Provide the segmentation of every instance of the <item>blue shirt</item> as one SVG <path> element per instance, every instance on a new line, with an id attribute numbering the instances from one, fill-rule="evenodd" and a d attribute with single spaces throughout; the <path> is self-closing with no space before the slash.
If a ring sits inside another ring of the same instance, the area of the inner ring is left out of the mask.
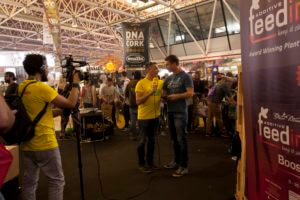
<path id="1" fill-rule="evenodd" d="M 166 91 L 167 95 L 175 94 L 179 94 L 184 93 L 188 90 L 186 89 L 189 88 L 193 87 L 193 82 L 191 77 L 186 72 L 182 71 L 180 73 L 171 75 L 166 79 L 164 83 L 163 90 Z M 186 99 L 178 99 L 180 100 L 172 101 L 168 101 L 167 106 L 168 104 L 168 112 L 187 112 L 187 106 Z"/>

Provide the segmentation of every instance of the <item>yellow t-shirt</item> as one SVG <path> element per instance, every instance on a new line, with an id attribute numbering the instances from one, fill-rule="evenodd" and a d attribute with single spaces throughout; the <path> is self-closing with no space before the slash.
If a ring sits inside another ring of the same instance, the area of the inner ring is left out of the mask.
<path id="1" fill-rule="evenodd" d="M 156 93 L 155 93 L 147 99 L 144 103 L 139 105 L 138 108 L 138 119 L 141 120 L 153 119 L 156 118 L 160 116 L 160 101 L 162 93 L 163 82 L 164 81 L 160 80 L 158 82 L 158 87 Z M 146 78 L 144 78 L 137 83 L 135 91 L 137 93 L 141 93 L 144 95 L 148 93 L 152 90 L 153 84 L 153 82 Z"/>
<path id="2" fill-rule="evenodd" d="M 46 84 L 41 82 L 37 82 L 32 84 L 27 87 L 23 97 L 22 96 L 23 103 L 29 116 L 33 120 L 44 107 L 47 101 L 49 103 L 46 112 L 38 123 L 35 128 L 35 136 L 29 141 L 25 142 L 21 144 L 21 150 L 26 151 L 42 151 L 52 149 L 58 147 L 58 145 L 55 133 L 54 123 L 51 103 L 59 94 L 52 88 Z M 23 90 L 23 88 L 33 80 L 27 80 L 20 84 L 19 89 L 19 95 Z"/>

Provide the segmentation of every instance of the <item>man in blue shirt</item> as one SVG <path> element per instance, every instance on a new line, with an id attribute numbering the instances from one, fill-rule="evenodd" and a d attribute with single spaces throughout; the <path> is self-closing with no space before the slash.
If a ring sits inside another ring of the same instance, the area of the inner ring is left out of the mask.
<path id="1" fill-rule="evenodd" d="M 192 78 L 188 74 L 183 71 L 179 65 L 179 59 L 174 55 L 170 55 L 165 59 L 167 68 L 171 72 L 173 72 L 173 74 L 167 78 L 165 82 L 163 87 L 164 97 L 167 101 L 168 113 L 168 119 L 171 137 L 173 144 L 174 155 L 175 157 L 173 161 L 163 167 L 170 169 L 177 169 L 175 173 L 173 173 L 173 177 L 181 177 L 188 174 L 188 155 L 187 132 L 187 106 L 186 99 L 193 97 L 193 83 Z"/>

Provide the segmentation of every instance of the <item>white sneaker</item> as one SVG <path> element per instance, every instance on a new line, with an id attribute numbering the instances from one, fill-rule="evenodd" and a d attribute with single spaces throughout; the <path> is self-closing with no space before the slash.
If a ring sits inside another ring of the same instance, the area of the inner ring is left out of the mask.
<path id="1" fill-rule="evenodd" d="M 188 168 L 179 167 L 176 171 L 175 174 L 174 172 L 172 176 L 178 178 L 182 177 L 183 176 L 188 174 L 189 173 Z"/>
<path id="2" fill-rule="evenodd" d="M 164 165 L 164 168 L 169 169 L 177 169 L 178 168 L 178 164 L 176 162 L 172 161 L 168 164 Z"/>

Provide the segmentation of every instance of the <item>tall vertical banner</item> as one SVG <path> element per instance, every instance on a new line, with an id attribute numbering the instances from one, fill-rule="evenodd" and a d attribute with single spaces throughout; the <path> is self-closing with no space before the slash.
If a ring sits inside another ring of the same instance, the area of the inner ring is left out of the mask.
<path id="1" fill-rule="evenodd" d="M 300 0 L 241 0 L 241 30 L 244 93 L 245 105 L 245 120 L 247 164 L 247 196 L 249 200 L 300 200 Z"/>
<path id="2" fill-rule="evenodd" d="M 61 33 L 60 26 L 60 21 L 59 12 L 55 0 L 43 0 L 44 5 L 44 9 L 48 24 L 48 29 L 50 29 L 50 33 L 51 33 L 54 45 L 54 49 L 59 59 L 62 60 L 62 51 L 61 38 L 60 31 Z"/>
<path id="3" fill-rule="evenodd" d="M 124 46 L 124 63 L 126 67 L 131 68 L 137 67 L 141 67 L 146 64 L 149 60 L 149 23 L 147 22 L 145 23 L 122 23 L 123 32 Z"/>

